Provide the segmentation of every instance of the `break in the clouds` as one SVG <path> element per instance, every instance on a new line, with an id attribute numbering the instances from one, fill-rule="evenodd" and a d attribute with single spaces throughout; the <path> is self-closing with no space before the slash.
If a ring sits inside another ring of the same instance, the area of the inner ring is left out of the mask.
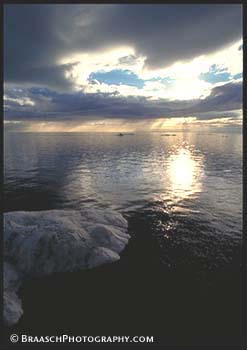
<path id="1" fill-rule="evenodd" d="M 101 5 L 62 5 L 53 4 L 49 5 L 4 5 L 4 89 L 5 115 L 6 125 L 19 125 L 23 122 L 41 122 L 45 125 L 49 122 L 56 123 L 68 121 L 75 125 L 85 122 L 99 123 L 103 120 L 121 120 L 127 122 L 163 119 L 192 117 L 197 120 L 228 119 L 232 124 L 241 107 L 242 97 L 242 9 L 240 5 L 133 5 Z"/>

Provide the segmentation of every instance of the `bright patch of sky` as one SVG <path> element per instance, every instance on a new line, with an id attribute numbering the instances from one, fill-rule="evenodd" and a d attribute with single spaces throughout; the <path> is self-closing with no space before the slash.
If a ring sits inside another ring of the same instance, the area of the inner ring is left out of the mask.
<path id="1" fill-rule="evenodd" d="M 109 72 L 95 72 L 91 73 L 89 77 L 89 81 L 97 80 L 100 83 L 104 83 L 110 85 L 125 85 L 134 86 L 138 88 L 143 88 L 144 86 L 144 80 L 140 79 L 137 75 L 129 70 L 125 70 L 117 69 Z"/>
<path id="2" fill-rule="evenodd" d="M 225 69 L 227 68 L 221 68 L 214 64 L 214 65 L 211 66 L 208 72 L 200 74 L 200 78 L 203 80 L 204 80 L 213 84 L 216 83 L 223 82 L 227 82 L 233 79 L 236 80 L 241 79 L 242 77 L 242 73 L 235 74 L 234 76 L 231 76 L 230 72 Z"/>
<path id="3" fill-rule="evenodd" d="M 234 80 L 242 80 L 243 74 L 241 73 L 239 73 L 233 76 Z"/>
<path id="4" fill-rule="evenodd" d="M 148 69 L 145 64 L 146 57 L 138 56 L 133 47 L 122 47 L 100 52 L 87 54 L 79 54 L 73 57 L 64 58 L 60 63 L 74 65 L 66 73 L 66 78 L 72 81 L 75 90 L 81 90 L 87 93 L 105 93 L 116 94 L 124 96 L 143 96 L 150 99 L 187 100 L 202 99 L 210 95 L 212 89 L 216 86 L 232 81 L 241 79 L 242 75 L 242 41 L 240 40 L 221 50 L 209 55 L 204 55 L 196 57 L 192 60 L 175 62 L 172 66 L 156 69 Z"/>
<path id="5" fill-rule="evenodd" d="M 211 83 L 226 82 L 230 80 L 231 76 L 229 72 L 224 71 L 224 69 L 217 69 L 217 67 L 218 66 L 214 65 L 212 66 L 211 66 L 209 71 L 205 73 L 202 73 L 200 76 L 201 79 Z"/>

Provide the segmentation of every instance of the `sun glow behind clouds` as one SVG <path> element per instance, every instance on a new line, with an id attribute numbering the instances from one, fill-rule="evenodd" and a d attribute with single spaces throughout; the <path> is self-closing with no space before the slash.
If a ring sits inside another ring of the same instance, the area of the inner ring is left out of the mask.
<path id="1" fill-rule="evenodd" d="M 75 90 L 82 90 L 86 93 L 102 93 L 119 94 L 123 96 L 142 96 L 152 99 L 183 100 L 192 100 L 209 96 L 213 87 L 224 84 L 227 80 L 219 81 L 220 76 L 218 73 L 223 72 L 229 77 L 229 81 L 237 78 L 233 78 L 242 73 L 242 50 L 240 50 L 242 39 L 225 48 L 212 54 L 199 56 L 189 61 L 184 61 L 176 62 L 170 66 L 166 67 L 164 62 L 164 67 L 157 69 L 150 69 L 145 66 L 146 57 L 142 56 L 138 56 L 133 47 L 127 46 L 89 53 L 76 54 L 59 60 L 58 64 L 68 64 L 68 68 L 65 74 L 67 79 L 71 81 Z M 110 73 L 115 71 L 130 72 L 130 74 L 135 75 L 142 86 L 132 86 L 131 81 L 128 85 L 128 76 L 123 83 L 114 81 L 106 83 L 90 77 L 108 73 L 110 77 Z M 213 71 L 218 77 L 216 84 L 213 76 L 211 82 L 203 78 Z M 214 71 L 211 67 L 215 67 Z"/>

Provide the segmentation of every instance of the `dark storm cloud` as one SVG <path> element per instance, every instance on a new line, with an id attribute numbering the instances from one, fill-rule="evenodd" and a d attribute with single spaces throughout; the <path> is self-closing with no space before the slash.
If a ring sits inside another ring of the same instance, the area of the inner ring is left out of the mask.
<path id="1" fill-rule="evenodd" d="M 167 65 L 179 60 L 189 59 L 201 54 L 211 52 L 241 37 L 242 24 L 241 23 L 241 6 L 223 5 L 190 5 L 153 5 L 133 6 L 124 5 L 112 7 L 111 11 L 103 10 L 103 15 L 99 16 L 96 26 L 96 32 L 95 34 L 92 27 L 88 27 L 87 37 L 94 43 L 93 36 L 96 35 L 96 41 L 106 44 L 108 40 L 105 34 L 109 32 L 111 37 L 110 41 L 113 45 L 118 42 L 133 45 L 139 53 L 147 56 L 147 63 L 152 66 L 158 67 Z"/>
<path id="2" fill-rule="evenodd" d="M 31 89 L 25 89 L 14 94 L 6 90 L 6 101 L 5 120 L 47 120 L 52 121 L 73 120 L 81 121 L 102 118 L 148 119 L 166 117 L 196 116 L 200 119 L 211 119 L 216 117 L 218 112 L 228 112 L 234 110 L 240 109 L 242 102 L 242 83 L 230 83 L 219 87 L 212 89 L 211 94 L 203 100 L 183 101 L 149 100 L 144 97 L 123 97 L 104 93 L 85 94 L 81 92 L 75 93 L 60 93 L 46 89 L 35 88 Z M 35 103 L 35 105 L 25 104 L 21 106 L 15 101 L 19 99 L 29 99 Z M 224 117 L 225 113 L 219 113 L 219 117 Z M 213 112 L 210 114 L 206 113 Z"/>
<path id="3" fill-rule="evenodd" d="M 186 60 L 201 54 L 211 52 L 224 46 L 241 37 L 241 5 L 107 5 L 5 5 L 4 12 L 4 29 L 5 81 L 15 83 L 25 83 L 42 86 L 48 86 L 63 92 L 70 88 L 70 82 L 64 76 L 66 67 L 57 63 L 60 58 L 74 53 L 99 50 L 122 45 L 130 45 L 134 47 L 138 54 L 147 56 L 147 64 L 153 67 L 166 66 L 178 60 Z"/>
<path id="4" fill-rule="evenodd" d="M 44 85 L 59 89 L 65 89 L 70 87 L 70 81 L 64 77 L 65 70 L 69 66 L 56 63 L 60 57 L 70 50 L 70 46 L 65 44 L 69 38 L 69 33 L 63 30 L 63 19 L 73 21 L 73 14 L 76 9 L 72 7 L 68 12 L 67 17 L 65 11 L 65 6 L 49 5 L 6 5 L 4 8 L 4 77 L 5 82 L 20 83 L 27 83 L 30 85 Z"/>

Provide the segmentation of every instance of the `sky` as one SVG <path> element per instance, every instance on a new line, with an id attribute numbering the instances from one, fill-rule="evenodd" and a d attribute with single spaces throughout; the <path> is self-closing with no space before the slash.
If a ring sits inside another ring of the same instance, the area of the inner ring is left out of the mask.
<path id="1" fill-rule="evenodd" d="M 200 128 L 217 128 L 240 129 L 242 122 L 242 6 L 231 4 L 177 5 L 165 4 L 161 5 L 107 4 L 58 4 L 40 5 L 4 5 L 4 126 L 7 131 L 68 131 L 72 132 L 91 131 L 128 131 Z"/>

